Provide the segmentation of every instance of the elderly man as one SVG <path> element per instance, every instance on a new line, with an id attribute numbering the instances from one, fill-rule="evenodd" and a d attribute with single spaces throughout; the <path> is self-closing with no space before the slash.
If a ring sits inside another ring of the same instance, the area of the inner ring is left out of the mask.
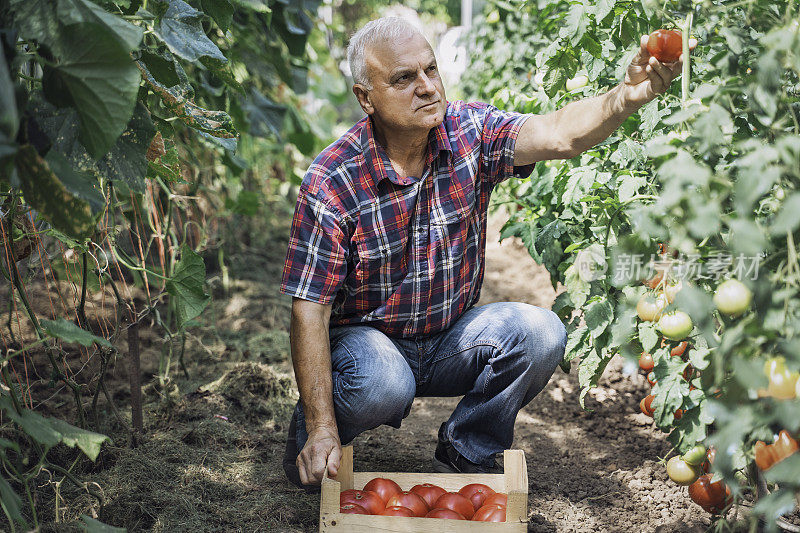
<path id="1" fill-rule="evenodd" d="M 347 54 L 354 80 L 353 91 L 366 116 L 314 160 L 300 186 L 280 292 L 293 296 L 290 349 L 301 398 L 290 425 L 283 467 L 292 483 L 309 489 L 320 482 L 326 469 L 334 476 L 339 466 L 341 447 L 363 432 L 384 424 L 398 428 L 417 396 L 463 396 L 451 416 L 440 427 L 432 465 L 437 472 L 501 472 L 494 455 L 511 445 L 516 414 L 544 388 L 563 356 L 566 342 L 565 326 L 552 311 L 521 303 L 495 303 L 476 307 L 483 278 L 488 200 L 494 187 L 506 179 L 528 177 L 536 161 L 571 158 L 608 137 L 630 114 L 668 88 L 681 63 L 662 64 L 647 54 L 645 37 L 622 82 L 605 94 L 570 104 L 555 112 L 540 116 L 505 112 L 483 103 L 447 102 L 432 47 L 415 28 L 397 17 L 373 20 L 352 37 Z"/>

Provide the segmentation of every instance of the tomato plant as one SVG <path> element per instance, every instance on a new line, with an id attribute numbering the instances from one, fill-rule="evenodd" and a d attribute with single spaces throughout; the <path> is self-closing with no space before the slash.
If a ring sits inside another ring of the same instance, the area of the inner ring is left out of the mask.
<path id="1" fill-rule="evenodd" d="M 397 483 L 390 479 L 384 478 L 374 478 L 367 483 L 364 487 L 363 491 L 371 491 L 377 494 L 385 504 L 392 498 L 391 497 L 403 491 Z"/>
<path id="2" fill-rule="evenodd" d="M 506 522 L 506 506 L 495 504 L 489 504 L 481 507 L 474 514 L 472 519 L 473 521 L 494 522 Z"/>
<path id="3" fill-rule="evenodd" d="M 390 497 L 386 504 L 387 508 L 396 506 L 405 507 L 413 511 L 414 515 L 418 517 L 424 517 L 427 513 L 429 509 L 428 506 L 422 498 L 418 495 L 409 491 L 402 491 Z"/>
<path id="4" fill-rule="evenodd" d="M 466 498 L 462 495 L 456 492 L 448 492 L 440 496 L 435 503 L 435 508 L 443 508 L 452 510 L 464 516 L 467 520 L 471 520 L 475 511 L 474 507 L 471 501 Z"/>
<path id="5" fill-rule="evenodd" d="M 486 485 L 478 483 L 466 485 L 459 490 L 458 493 L 465 497 L 472 503 L 475 510 L 479 509 L 484 503 L 487 497 L 495 493 L 495 491 Z"/>
<path id="6" fill-rule="evenodd" d="M 647 43 L 647 49 L 649 53 L 659 61 L 665 63 L 675 62 L 679 59 L 682 52 L 682 36 L 680 31 L 659 29 L 653 32 L 649 35 Z"/>
<path id="7" fill-rule="evenodd" d="M 439 497 L 448 491 L 436 485 L 425 483 L 414 486 L 409 490 L 423 498 L 430 509 L 434 509 L 434 504 Z"/>
<path id="8" fill-rule="evenodd" d="M 732 499 L 731 492 L 728 486 L 721 480 L 712 483 L 710 474 L 703 474 L 693 483 L 688 487 L 688 492 L 691 499 L 706 511 L 713 514 L 719 514 L 732 503 Z"/>

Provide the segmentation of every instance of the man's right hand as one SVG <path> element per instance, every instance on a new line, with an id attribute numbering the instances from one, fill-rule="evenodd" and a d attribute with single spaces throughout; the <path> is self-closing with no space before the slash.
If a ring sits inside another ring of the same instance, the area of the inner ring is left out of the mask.
<path id="1" fill-rule="evenodd" d="M 304 447 L 298 456 L 296 462 L 298 467 L 301 483 L 308 485 L 319 485 L 327 468 L 329 476 L 335 476 L 340 465 L 341 453 L 341 446 L 337 429 L 323 426 L 309 431 L 308 438 Z"/>

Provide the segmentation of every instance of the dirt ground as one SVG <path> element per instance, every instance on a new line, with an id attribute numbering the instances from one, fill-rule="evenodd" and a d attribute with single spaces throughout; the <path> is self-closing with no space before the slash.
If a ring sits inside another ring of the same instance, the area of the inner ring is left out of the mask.
<path id="1" fill-rule="evenodd" d="M 101 507 L 84 491 L 65 484 L 54 486 L 43 474 L 38 505 L 44 531 L 81 531 L 77 518 L 81 512 L 130 531 L 191 532 L 312 532 L 318 529 L 319 496 L 305 494 L 284 480 L 281 461 L 290 411 L 297 397 L 290 365 L 288 334 L 290 300 L 277 292 L 285 248 L 288 213 L 279 213 L 263 228 L 268 241 L 228 258 L 232 282 L 224 289 L 219 275 L 209 272 L 215 300 L 202 318 L 206 325 L 194 329 L 187 345 L 187 378 L 174 371 L 176 389 L 165 403 L 163 393 L 146 386 L 145 437 L 134 449 L 109 413 L 99 417 L 114 443 L 106 446 L 97 463 L 81 465 L 75 474 L 103 492 L 105 503 Z M 642 376 L 624 374 L 622 361 L 613 361 L 600 385 L 587 399 L 588 412 L 578 406 L 577 369 L 566 375 L 559 368 L 544 391 L 519 413 L 513 446 L 526 452 L 529 481 L 529 532 L 702 532 L 711 524 L 706 514 L 691 502 L 685 490 L 668 481 L 659 459 L 670 451 L 664 437 L 637 408 L 647 389 Z M 459 399 L 420 398 L 399 430 L 384 427 L 365 433 L 354 441 L 355 468 L 364 471 L 429 471 L 438 427 L 449 415 Z M 518 241 L 497 242 L 503 214 L 490 218 L 485 281 L 479 305 L 497 301 L 521 301 L 549 308 L 555 296 L 546 271 L 536 266 Z M 107 380 L 119 409 L 127 416 L 129 397 L 125 364 L 115 365 Z M 156 370 L 159 338 L 150 331 L 143 334 L 142 358 L 145 384 Z M 59 450 L 66 465 L 78 454 Z M 0 532 L 8 528 L 0 517 Z M 123 340 L 119 352 L 128 350 Z"/>

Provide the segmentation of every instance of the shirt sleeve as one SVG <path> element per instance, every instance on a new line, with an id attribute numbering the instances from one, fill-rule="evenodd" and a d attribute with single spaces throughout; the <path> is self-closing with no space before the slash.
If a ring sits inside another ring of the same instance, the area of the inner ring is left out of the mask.
<path id="1" fill-rule="evenodd" d="M 515 144 L 521 128 L 530 115 L 503 111 L 493 106 L 485 104 L 485 114 L 481 136 L 481 154 L 485 172 L 485 178 L 494 185 L 513 177 L 521 179 L 528 177 L 534 169 L 535 164 L 520 166 L 514 166 Z"/>
<path id="2" fill-rule="evenodd" d="M 301 189 L 296 206 L 290 232 L 289 244 L 283 271 L 280 292 L 288 295 L 322 304 L 331 304 L 343 284 L 347 273 L 347 259 L 348 239 L 337 214 L 318 198 L 305 192 Z"/>

